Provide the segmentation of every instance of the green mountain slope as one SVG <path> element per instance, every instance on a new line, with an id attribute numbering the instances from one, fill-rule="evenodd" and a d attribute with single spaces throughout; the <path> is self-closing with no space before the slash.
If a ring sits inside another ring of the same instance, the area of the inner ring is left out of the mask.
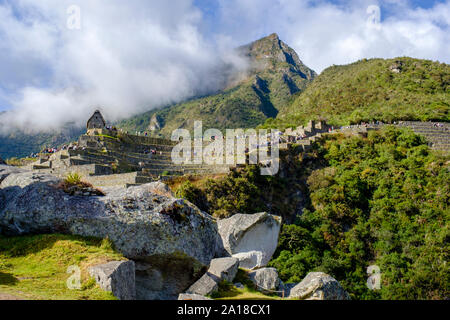
<path id="1" fill-rule="evenodd" d="M 365 59 L 345 66 L 333 66 L 323 71 L 303 93 L 299 95 L 289 107 L 282 110 L 275 120 L 270 119 L 265 126 L 280 127 L 296 126 L 306 122 L 311 119 L 325 119 L 336 125 L 343 125 L 365 121 L 377 120 L 388 122 L 396 120 L 449 121 L 450 95 L 450 66 L 447 64 L 404 57 L 393 59 Z"/>
<path id="2" fill-rule="evenodd" d="M 62 131 L 45 133 L 28 134 L 23 132 L 18 131 L 5 136 L 0 136 L 0 156 L 5 159 L 15 157 L 19 158 L 26 157 L 33 153 L 40 151 L 44 148 L 49 147 L 56 147 L 71 141 L 77 140 L 78 138 L 84 131 L 78 128 L 70 127 Z"/>
<path id="3" fill-rule="evenodd" d="M 302 63 L 295 51 L 282 42 L 275 33 L 269 36 L 237 49 L 242 56 L 247 57 L 251 65 L 245 77 L 240 83 L 217 94 L 195 99 L 158 110 L 151 111 L 121 122 L 117 126 L 130 131 L 151 131 L 155 134 L 169 136 L 174 129 L 181 128 L 193 129 L 193 121 L 202 120 L 204 128 L 211 127 L 220 129 L 229 128 L 245 128 L 254 127 L 265 122 L 266 119 L 276 117 L 278 113 L 290 104 L 291 97 L 297 93 L 303 91 L 317 74 Z"/>

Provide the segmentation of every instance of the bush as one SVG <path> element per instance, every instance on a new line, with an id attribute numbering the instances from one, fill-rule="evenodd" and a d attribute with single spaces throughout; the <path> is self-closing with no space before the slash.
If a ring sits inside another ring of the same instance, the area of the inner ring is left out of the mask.
<path id="1" fill-rule="evenodd" d="M 333 135 L 324 139 L 323 145 L 316 145 L 316 152 L 328 162 L 325 167 L 312 171 L 308 179 L 310 190 L 311 205 L 292 226 L 283 226 L 280 236 L 277 251 L 270 265 L 276 267 L 283 282 L 300 281 L 309 271 L 321 271 L 332 274 L 355 299 L 447 299 L 450 295 L 450 284 L 449 269 L 446 263 L 449 257 L 448 243 L 450 239 L 450 211 L 448 207 L 450 192 L 449 156 L 443 157 L 431 152 L 423 139 L 410 131 L 387 128 L 379 132 L 371 132 L 367 138 Z M 366 285 L 367 277 L 366 270 L 369 265 L 377 265 L 381 268 L 382 280 L 380 291 L 370 291 Z"/>

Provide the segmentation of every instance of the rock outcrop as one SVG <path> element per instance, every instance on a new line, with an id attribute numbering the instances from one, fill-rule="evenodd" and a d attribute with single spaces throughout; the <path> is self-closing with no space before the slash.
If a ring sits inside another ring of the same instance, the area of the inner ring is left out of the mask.
<path id="1" fill-rule="evenodd" d="M 298 284 L 290 290 L 289 298 L 293 298 L 305 300 L 350 300 L 350 296 L 341 286 L 338 281 L 329 275 L 321 272 L 311 272 Z"/>
<path id="2" fill-rule="evenodd" d="M 238 271 L 239 261 L 238 259 L 230 257 L 213 259 L 209 268 L 207 272 L 185 292 L 191 294 L 196 294 L 204 296 L 212 294 L 218 290 L 218 284 L 224 280 L 229 282 L 233 281 Z"/>
<path id="3" fill-rule="evenodd" d="M 109 188 L 103 197 L 94 196 L 90 197 L 70 196 L 57 187 L 60 180 L 50 175 L 20 170 L 2 166 L 0 170 L 0 233 L 7 235 L 20 235 L 40 233 L 62 233 L 103 238 L 109 238 L 114 244 L 116 249 L 126 257 L 136 262 L 136 285 L 137 299 L 175 299 L 199 277 L 215 256 L 220 241 L 215 220 L 187 201 L 156 193 L 155 190 L 166 191 L 162 186 L 144 185 L 126 188 L 119 187 Z"/>
<path id="4" fill-rule="evenodd" d="M 267 265 L 276 249 L 281 225 L 281 217 L 271 215 L 265 212 L 250 215 L 244 214 L 237 214 L 229 218 L 218 221 L 218 227 L 224 248 L 229 254 L 240 260 L 240 267 L 248 269 L 252 269 L 262 267 Z"/>
<path id="5" fill-rule="evenodd" d="M 247 252 L 241 252 L 233 255 L 233 257 L 238 259 L 239 261 L 239 266 L 242 268 L 247 269 L 251 269 L 262 267 L 266 264 L 263 264 L 263 252 L 261 251 L 249 251 Z"/>
<path id="6" fill-rule="evenodd" d="M 108 263 L 94 266 L 89 268 L 89 273 L 96 281 L 103 290 L 112 292 L 114 296 L 121 300 L 136 300 L 135 275 L 135 265 L 133 261 L 113 261 Z"/>
<path id="7" fill-rule="evenodd" d="M 12 166 L 4 165 L 0 164 L 0 183 L 9 175 L 18 173 L 25 172 L 25 170 Z"/>
<path id="8" fill-rule="evenodd" d="M 208 271 L 209 273 L 216 276 L 221 279 L 229 282 L 233 281 L 238 271 L 239 264 L 239 260 L 235 258 L 231 257 L 227 257 L 223 258 L 218 258 L 212 260 Z"/>
<path id="9" fill-rule="evenodd" d="M 255 285 L 258 290 L 262 291 L 266 290 L 271 291 L 276 291 L 280 285 L 280 281 L 277 270 L 274 268 L 263 268 L 249 273 L 249 277 Z"/>
<path id="10" fill-rule="evenodd" d="M 208 272 L 207 272 L 187 290 L 186 293 L 191 294 L 195 294 L 204 296 L 209 295 L 213 293 L 218 291 L 218 285 L 220 281 L 220 278 Z"/>

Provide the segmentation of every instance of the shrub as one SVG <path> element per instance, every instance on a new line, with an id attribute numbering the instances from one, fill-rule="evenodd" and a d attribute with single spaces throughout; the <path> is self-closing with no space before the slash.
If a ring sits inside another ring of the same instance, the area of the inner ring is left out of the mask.
<path id="1" fill-rule="evenodd" d="M 450 282 L 447 263 L 449 257 L 448 242 L 450 235 L 448 206 L 450 193 L 449 157 L 432 153 L 422 138 L 407 130 L 387 128 L 378 132 L 371 132 L 367 138 L 333 135 L 324 139 L 323 146 L 316 145 L 321 158 L 326 159 L 327 163 L 323 168 L 313 171 L 309 178 L 311 204 L 292 226 L 283 226 L 280 236 L 277 251 L 270 265 L 276 267 L 283 281 L 299 281 L 310 271 L 323 271 L 335 277 L 354 299 L 447 299 L 450 295 Z M 381 291 L 370 291 L 366 285 L 367 277 L 366 270 L 369 265 L 379 265 L 382 276 Z"/>

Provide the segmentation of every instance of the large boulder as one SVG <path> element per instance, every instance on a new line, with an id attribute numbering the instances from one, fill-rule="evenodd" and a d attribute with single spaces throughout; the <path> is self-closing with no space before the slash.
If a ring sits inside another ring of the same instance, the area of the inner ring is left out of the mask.
<path id="1" fill-rule="evenodd" d="M 135 265 L 133 261 L 113 261 L 108 263 L 94 266 L 89 268 L 89 273 L 96 281 L 103 290 L 112 292 L 114 296 L 121 300 L 136 300 L 135 275 Z"/>
<path id="2" fill-rule="evenodd" d="M 338 281 L 329 275 L 321 272 L 311 272 L 298 284 L 290 290 L 289 298 L 293 298 L 305 300 L 350 300 L 350 296 L 341 286 Z"/>
<path id="3" fill-rule="evenodd" d="M 220 278 L 208 272 L 206 272 L 203 276 L 190 287 L 188 289 L 185 293 L 191 294 L 195 294 L 204 296 L 209 295 L 213 293 L 218 291 L 218 285 L 220 281 Z"/>
<path id="4" fill-rule="evenodd" d="M 0 184 L 8 175 L 24 172 L 26 171 L 17 167 L 12 166 L 4 165 L 0 163 Z"/>
<path id="5" fill-rule="evenodd" d="M 274 268 L 263 268 L 249 273 L 249 277 L 255 285 L 257 290 L 262 291 L 268 290 L 269 291 L 276 291 L 280 285 L 280 281 L 277 270 Z"/>
<path id="6" fill-rule="evenodd" d="M 233 281 L 238 271 L 239 264 L 239 260 L 235 258 L 231 257 L 227 257 L 223 258 L 219 258 L 211 260 L 211 263 L 208 272 L 216 276 L 221 279 L 229 282 Z"/>
<path id="7" fill-rule="evenodd" d="M 196 294 L 204 296 L 206 295 L 210 295 L 218 290 L 218 285 L 221 281 L 225 281 L 232 282 L 234 279 L 238 271 L 239 261 L 238 259 L 230 257 L 221 258 L 213 259 L 207 272 L 185 292 L 191 294 Z"/>
<path id="8" fill-rule="evenodd" d="M 238 253 L 233 255 L 233 257 L 239 260 L 239 267 L 243 268 L 244 269 L 250 269 L 259 268 L 264 266 L 263 261 L 263 253 L 260 251 L 247 251 L 249 252 L 244 252 Z"/>
<path id="9" fill-rule="evenodd" d="M 154 193 L 155 185 L 144 185 L 125 188 L 121 187 L 109 188 L 105 196 L 70 196 L 58 187 L 60 180 L 53 176 L 39 173 L 21 171 L 6 174 L 0 185 L 0 233 L 6 235 L 20 235 L 42 233 L 62 233 L 103 238 L 109 238 L 124 256 L 136 261 L 136 290 L 138 299 L 175 299 L 199 277 L 215 255 L 220 238 L 215 220 L 187 201 Z M 149 284 L 148 278 L 152 278 L 160 280 Z"/>
<path id="10" fill-rule="evenodd" d="M 223 245 L 227 253 L 237 258 L 241 261 L 240 267 L 248 269 L 260 268 L 267 265 L 276 249 L 281 225 L 281 217 L 271 215 L 265 212 L 250 215 L 246 214 L 237 214 L 229 218 L 218 221 L 218 227 L 220 235 L 222 239 Z"/>

